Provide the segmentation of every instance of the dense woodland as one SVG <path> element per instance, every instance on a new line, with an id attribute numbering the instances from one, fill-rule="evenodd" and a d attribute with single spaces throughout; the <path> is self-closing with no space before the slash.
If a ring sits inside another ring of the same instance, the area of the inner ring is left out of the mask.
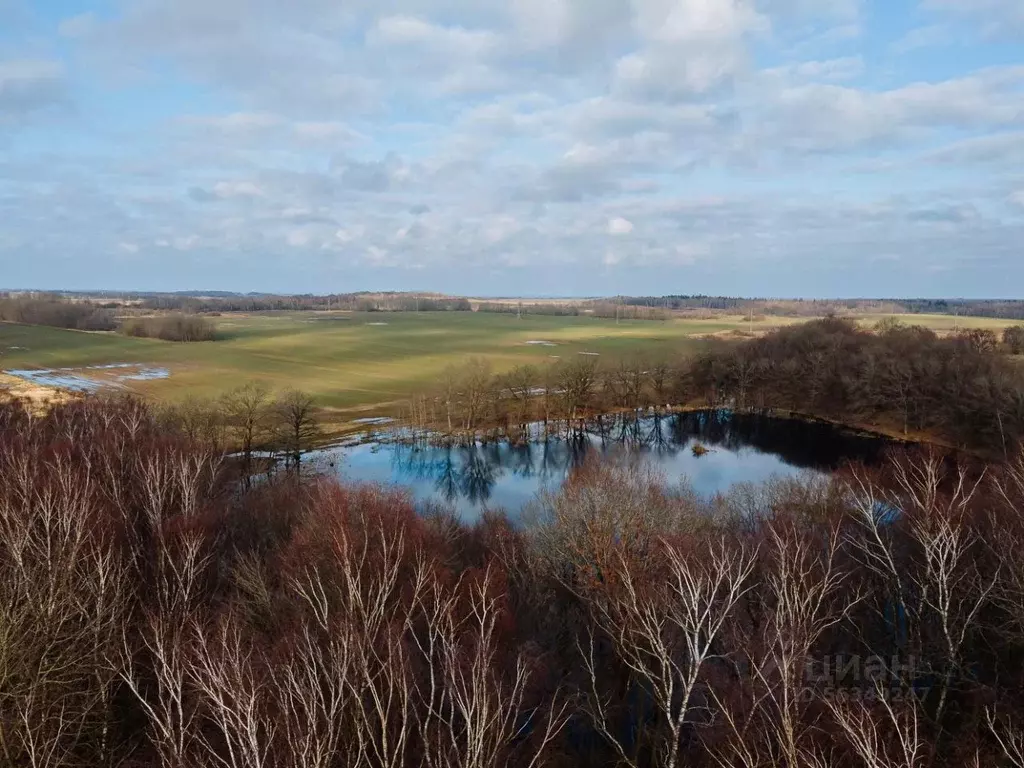
<path id="1" fill-rule="evenodd" d="M 989 449 L 1008 456 L 1024 436 L 1024 369 L 999 351 L 999 338 L 991 331 L 971 330 L 950 338 L 940 338 L 926 329 L 889 322 L 871 333 L 844 321 L 832 319 L 791 327 L 759 339 L 698 357 L 689 372 L 689 385 L 711 404 L 730 403 L 742 407 L 770 407 L 791 409 L 855 423 L 898 425 L 902 432 L 932 433 L 963 446 Z"/>
<path id="2" fill-rule="evenodd" d="M 7 766 L 228 766 L 235 768 L 334 766 L 790 766 L 891 768 L 1024 765 L 1024 522 L 1024 460 L 991 467 L 982 477 L 927 455 L 897 458 L 883 469 L 737 489 L 728 496 L 705 501 L 630 464 L 587 465 L 560 492 L 539 498 L 525 527 L 515 528 L 497 513 L 467 525 L 440 511 L 416 510 L 404 494 L 285 471 L 246 488 L 237 462 L 204 440 L 190 437 L 138 401 L 88 399 L 33 418 L 13 404 L 0 407 L 0 764 Z"/>
<path id="3" fill-rule="evenodd" d="M 78 302 L 65 300 L 55 296 L 13 297 L 0 294 L 0 321 L 40 325 L 78 330 L 99 331 L 114 330 L 117 326 L 114 314 L 109 310 L 87 301 Z"/>
<path id="4" fill-rule="evenodd" d="M 1024 367 L 1014 357 L 1024 345 L 1024 328 L 1009 328 L 1002 339 L 990 331 L 970 330 L 944 339 L 924 328 L 887 322 L 873 330 L 860 329 L 850 321 L 833 318 L 796 325 L 741 342 L 711 342 L 697 355 L 666 354 L 609 361 L 585 356 L 541 366 L 525 365 L 495 376 L 482 358 L 447 370 L 434 390 L 412 399 L 407 411 L 410 422 L 450 434 L 477 435 L 495 427 L 501 436 L 525 437 L 529 423 L 542 422 L 551 432 L 570 431 L 594 416 L 611 411 L 689 406 L 788 411 L 907 436 L 929 438 L 1002 459 L 1014 453 L 1024 436 Z"/>

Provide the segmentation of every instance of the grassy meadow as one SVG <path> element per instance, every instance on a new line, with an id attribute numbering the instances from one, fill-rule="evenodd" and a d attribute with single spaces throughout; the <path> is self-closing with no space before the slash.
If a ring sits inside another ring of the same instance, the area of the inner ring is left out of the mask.
<path id="1" fill-rule="evenodd" d="M 550 317 L 460 312 L 442 313 L 320 313 L 286 312 L 215 317 L 219 339 L 213 342 L 180 343 L 96 333 L 0 323 L 0 370 L 71 368 L 127 363 L 164 367 L 171 373 L 167 379 L 127 382 L 125 386 L 159 400 L 216 396 L 247 381 L 259 381 L 275 389 L 295 387 L 313 394 L 324 408 L 337 412 L 336 420 L 395 409 L 409 394 L 433 386 L 447 366 L 461 364 L 471 357 L 486 358 L 497 373 L 523 363 L 545 363 L 555 358 L 574 359 L 581 353 L 596 353 L 603 359 L 646 354 L 684 354 L 699 348 L 705 337 L 734 331 L 759 332 L 800 321 L 796 318 L 745 318 L 727 314 L 704 319 L 676 317 L 666 321 L 617 321 L 590 317 Z M 959 327 L 1003 328 L 1008 321 L 917 315 L 901 318 L 944 331 Z M 864 316 L 863 323 L 875 323 L 882 316 Z M 555 346 L 527 344 L 531 341 L 549 342 Z M 102 372 L 86 372 L 91 376 L 102 377 Z"/>

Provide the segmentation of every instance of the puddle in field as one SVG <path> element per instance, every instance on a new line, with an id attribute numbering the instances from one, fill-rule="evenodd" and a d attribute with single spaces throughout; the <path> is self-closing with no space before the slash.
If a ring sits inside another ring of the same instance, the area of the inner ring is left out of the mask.
<path id="1" fill-rule="evenodd" d="M 395 419 L 388 417 L 368 417 L 353 420 L 352 424 L 371 425 L 380 425 L 393 423 Z"/>
<path id="2" fill-rule="evenodd" d="M 126 363 L 111 364 L 74 368 L 7 370 L 4 373 L 36 385 L 80 392 L 94 392 L 105 387 L 121 387 L 123 382 L 140 381 L 150 381 L 170 378 L 170 371 L 165 368 Z"/>
<path id="3" fill-rule="evenodd" d="M 366 325 L 371 326 L 386 326 L 389 324 L 386 322 L 371 322 L 366 324 Z"/>
<path id="4" fill-rule="evenodd" d="M 524 342 L 527 345 L 553 347 L 558 345 L 553 342 L 542 340 L 531 340 Z"/>

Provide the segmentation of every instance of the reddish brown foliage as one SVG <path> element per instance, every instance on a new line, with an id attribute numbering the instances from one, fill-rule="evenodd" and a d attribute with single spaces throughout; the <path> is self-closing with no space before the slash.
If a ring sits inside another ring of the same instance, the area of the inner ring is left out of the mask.
<path id="1" fill-rule="evenodd" d="M 782 482 L 707 503 L 629 464 L 586 467 L 562 492 L 542 498 L 532 527 L 519 530 L 498 514 L 467 526 L 444 516 L 421 517 L 406 494 L 375 487 L 347 487 L 327 478 L 269 478 L 242 490 L 212 448 L 169 428 L 137 401 L 88 399 L 35 420 L 11 405 L 0 409 L 0 765 L 320 766 L 741 765 L 903 766 L 1013 764 L 1024 751 L 1024 571 L 1019 554 L 1024 544 L 1024 460 L 977 475 L 932 458 L 900 459 L 885 473 L 852 472 L 829 482 Z"/>

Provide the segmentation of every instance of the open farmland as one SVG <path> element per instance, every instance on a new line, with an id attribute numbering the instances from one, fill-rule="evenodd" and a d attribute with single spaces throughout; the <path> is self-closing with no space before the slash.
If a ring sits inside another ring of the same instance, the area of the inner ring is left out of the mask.
<path id="1" fill-rule="evenodd" d="M 497 373 L 519 364 L 574 359 L 582 353 L 597 354 L 604 360 L 636 355 L 686 354 L 700 348 L 707 336 L 766 331 L 799 319 L 774 317 L 749 319 L 731 315 L 702 318 L 676 317 L 667 321 L 621 321 L 585 317 L 523 316 L 461 312 L 439 313 L 322 313 L 285 312 L 217 317 L 218 341 L 186 344 L 35 326 L 0 324 L 0 370 L 74 369 L 71 374 L 114 383 L 160 400 L 177 400 L 189 395 L 211 398 L 248 381 L 261 381 L 275 390 L 294 386 L 310 393 L 340 421 L 369 412 L 389 412 L 410 394 L 431 388 L 443 371 L 472 357 L 485 358 Z M 944 331 L 954 326 L 1002 328 L 1007 321 L 920 315 L 901 318 Z M 117 375 L 119 369 L 97 368 L 122 364 L 160 367 L 168 376 L 142 380 Z M 870 316 L 863 321 L 876 322 L 881 316 Z"/>

